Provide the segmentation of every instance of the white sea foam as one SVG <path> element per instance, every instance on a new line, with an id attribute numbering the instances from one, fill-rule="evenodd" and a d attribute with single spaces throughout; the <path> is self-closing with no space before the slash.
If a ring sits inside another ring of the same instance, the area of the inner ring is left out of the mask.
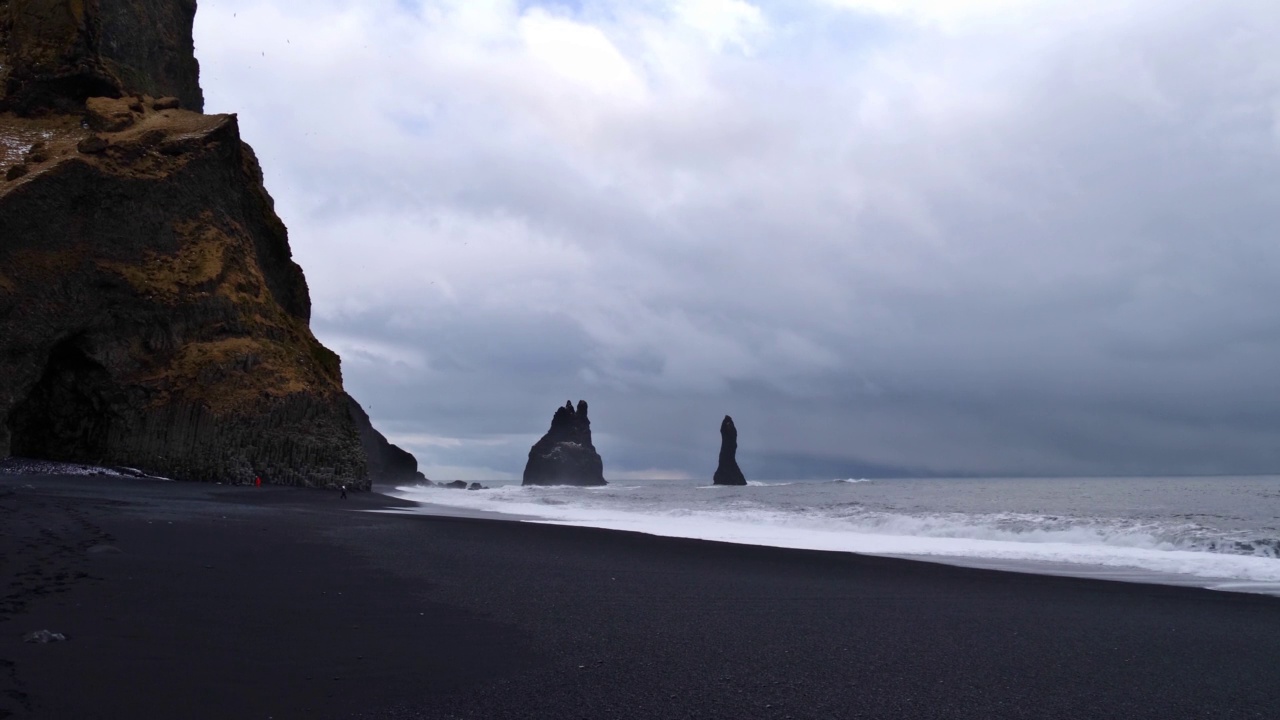
<path id="1" fill-rule="evenodd" d="M 825 504 L 817 506 L 779 504 L 773 497 L 787 491 L 782 482 L 737 488 L 736 495 L 698 494 L 691 506 L 674 504 L 695 496 L 681 495 L 668 499 L 658 491 L 641 498 L 609 492 L 580 493 L 569 489 L 506 487 L 471 494 L 433 488 L 401 488 L 401 497 L 438 506 L 519 515 L 541 522 L 594 527 L 746 544 L 909 557 L 1030 571 L 1117 577 L 1117 570 L 1126 571 L 1123 578 L 1280 594 L 1280 563 L 1275 542 L 1234 539 L 1233 535 L 1187 521 L 1144 521 L 1128 519 L 1076 517 L 1031 513 L 949 513 L 870 510 L 833 488 Z M 716 488 L 732 494 L 734 489 Z"/>

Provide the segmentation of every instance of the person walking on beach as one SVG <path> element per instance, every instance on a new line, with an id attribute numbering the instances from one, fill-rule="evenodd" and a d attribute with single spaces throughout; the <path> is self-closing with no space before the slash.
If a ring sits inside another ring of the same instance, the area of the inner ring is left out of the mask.
<path id="1" fill-rule="evenodd" d="M 340 499 L 347 499 L 347 489 L 345 484 L 340 486 Z"/>

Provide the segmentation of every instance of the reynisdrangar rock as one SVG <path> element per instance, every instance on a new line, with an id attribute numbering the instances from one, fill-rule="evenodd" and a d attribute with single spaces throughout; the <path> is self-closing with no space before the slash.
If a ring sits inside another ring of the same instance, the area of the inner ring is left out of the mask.
<path id="1" fill-rule="evenodd" d="M 737 441 L 737 431 L 731 416 L 725 415 L 720 428 L 720 432 L 722 440 L 718 464 L 713 480 L 713 484 L 720 485 L 747 485 L 746 480 L 736 461 Z"/>
<path id="2" fill-rule="evenodd" d="M 603 476 L 603 463 L 592 442 L 587 402 L 580 400 L 576 410 L 571 402 L 555 411 L 549 431 L 531 448 L 523 477 L 523 485 L 564 485 L 597 486 L 607 484 Z"/>

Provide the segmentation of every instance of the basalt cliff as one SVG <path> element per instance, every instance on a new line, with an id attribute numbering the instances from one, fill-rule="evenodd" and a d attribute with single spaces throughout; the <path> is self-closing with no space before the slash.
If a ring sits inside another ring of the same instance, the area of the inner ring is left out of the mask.
<path id="1" fill-rule="evenodd" d="M 241 139 L 235 115 L 205 115 L 192 43 L 195 0 L 0 0 L 0 458 L 10 456 L 128 466 L 179 479 L 237 482 L 259 476 L 268 484 L 369 487 L 369 466 L 384 464 L 367 417 L 343 391 L 339 357 L 317 342 L 309 328 L 310 298 L 301 268 L 292 260 L 286 228 L 275 213 L 254 153 Z"/>

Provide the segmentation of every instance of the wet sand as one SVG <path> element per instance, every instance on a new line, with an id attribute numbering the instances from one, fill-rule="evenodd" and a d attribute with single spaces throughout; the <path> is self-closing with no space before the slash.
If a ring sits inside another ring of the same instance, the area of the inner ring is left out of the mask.
<path id="1" fill-rule="evenodd" d="M 468 518 L 435 518 L 356 512 L 404 504 L 388 496 L 269 488 L 256 489 L 115 478 L 0 476 L 0 718 L 1210 718 L 1275 718 L 1280 707 L 1280 598 L 1184 588 L 1019 574 L 833 553 L 771 549 L 598 530 Z M 24 644 L 22 636 L 40 628 L 67 634 L 66 643 Z"/>

